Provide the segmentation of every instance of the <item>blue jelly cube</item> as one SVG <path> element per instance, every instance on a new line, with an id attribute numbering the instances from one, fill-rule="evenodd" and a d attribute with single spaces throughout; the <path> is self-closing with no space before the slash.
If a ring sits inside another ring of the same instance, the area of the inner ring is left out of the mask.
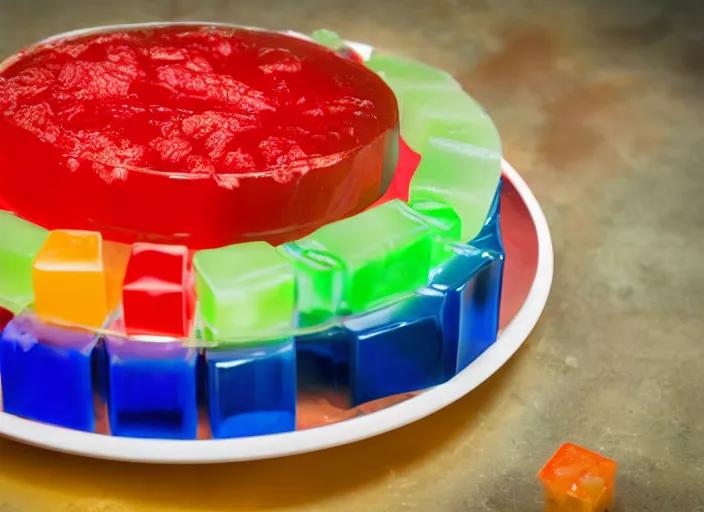
<path id="1" fill-rule="evenodd" d="M 94 392 L 104 387 L 95 381 L 103 377 L 95 372 L 100 366 L 94 363 L 101 349 L 94 334 L 83 330 L 44 324 L 31 314 L 26 312 L 14 318 L 6 327 L 0 336 L 0 347 L 2 362 L 2 392 L 4 412 L 42 422 L 84 431 L 95 431 L 95 420 Z"/>
<path id="2" fill-rule="evenodd" d="M 141 341 L 124 337 L 107 336 L 106 343 L 109 360 L 109 387 L 108 412 L 112 434 L 127 437 L 177 439 L 196 439 L 198 424 L 196 398 L 196 363 L 198 354 L 196 349 L 183 346 L 180 341 Z"/>
<path id="3" fill-rule="evenodd" d="M 348 407 L 352 404 L 349 398 L 349 377 L 350 359 L 354 342 L 354 337 L 351 332 L 341 326 L 334 326 L 321 331 L 296 337 L 297 380 L 299 393 L 309 391 L 324 391 L 343 392 L 345 396 L 344 402 L 341 406 Z"/>
<path id="4" fill-rule="evenodd" d="M 443 294 L 429 290 L 402 300 L 379 310 L 345 322 L 345 326 L 355 337 L 350 372 L 353 406 L 370 401 L 402 393 L 417 391 L 443 383 L 453 375 L 455 356 L 452 340 L 445 339 L 440 327 L 440 315 L 444 301 Z"/>
<path id="5" fill-rule="evenodd" d="M 206 350 L 209 412 L 211 430 L 213 438 L 229 438 L 272 434 L 296 430 L 296 361 L 294 344 L 292 338 L 274 342 L 236 346 L 231 345 L 222 348 Z"/>
<path id="6" fill-rule="evenodd" d="M 449 340 L 455 340 L 457 347 L 456 373 L 464 369 L 496 341 L 499 324 L 499 317 L 505 256 L 500 233 L 499 211 L 500 199 L 500 184 L 487 219 L 479 235 L 468 244 L 454 247 L 456 255 L 437 268 L 431 278 L 430 287 L 446 296 L 442 313 L 442 328 L 444 336 Z"/>
<path id="7" fill-rule="evenodd" d="M 456 373 L 465 368 L 495 342 L 497 336 L 503 267 L 503 255 L 491 254 L 468 245 L 456 248 L 457 255 L 441 266 L 433 277 L 431 287 L 441 292 L 445 297 L 442 314 L 442 325 L 443 333 L 447 339 L 455 340 L 457 346 Z"/>

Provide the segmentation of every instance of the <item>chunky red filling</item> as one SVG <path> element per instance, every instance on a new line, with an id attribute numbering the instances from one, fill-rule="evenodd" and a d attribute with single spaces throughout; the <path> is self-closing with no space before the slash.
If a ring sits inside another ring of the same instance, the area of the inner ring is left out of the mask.
<path id="1" fill-rule="evenodd" d="M 378 197 L 387 136 L 398 122 L 394 95 L 374 73 L 317 45 L 288 36 L 265 32 L 203 27 L 173 26 L 94 35 L 51 43 L 26 52 L 0 73 L 0 141 L 0 196 L 23 217 L 51 228 L 100 229 L 106 237 L 128 242 L 139 240 L 187 243 L 196 249 L 261 238 L 277 243 L 301 236 L 321 225 L 363 209 Z"/>

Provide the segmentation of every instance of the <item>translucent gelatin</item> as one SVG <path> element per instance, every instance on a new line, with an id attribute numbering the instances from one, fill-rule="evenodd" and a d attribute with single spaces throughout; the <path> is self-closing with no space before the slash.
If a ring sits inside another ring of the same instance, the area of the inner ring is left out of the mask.
<path id="1" fill-rule="evenodd" d="M 296 360 L 293 340 L 285 339 L 263 344 L 236 346 L 206 351 L 209 413 L 211 431 L 214 438 L 226 438 L 273 434 L 295 430 L 296 423 Z"/>
<path id="2" fill-rule="evenodd" d="M 9 321 L 0 341 L 4 410 L 39 421 L 90 431 L 95 429 L 94 401 L 106 399 L 111 433 L 122 437 L 196 439 L 199 407 L 207 406 L 213 438 L 265 435 L 295 430 L 297 402 L 324 389 L 339 408 L 440 385 L 472 362 L 496 340 L 504 256 L 498 225 L 500 162 L 498 135 L 484 112 L 448 74 L 409 60 L 373 55 L 369 65 L 378 75 L 351 61 L 359 58 L 335 33 L 317 32 L 313 38 L 332 49 L 278 34 L 244 30 L 175 26 L 66 39 L 22 53 L 0 73 L 0 135 L 6 143 L 0 151 L 0 194 L 19 214 L 44 226 L 63 228 L 50 232 L 0 211 L 0 267 L 20 269 L 0 279 L 0 330 Z M 378 195 L 389 184 L 382 168 L 397 131 L 396 97 L 402 109 L 402 152 L 408 155 L 382 199 Z M 33 302 L 40 318 L 109 329 L 100 339 L 83 330 L 40 323 L 30 311 L 11 316 Z M 199 351 L 180 339 L 191 335 L 205 343 Z"/>
<path id="3" fill-rule="evenodd" d="M 48 43 L 19 54 L 0 72 L 0 140 L 0 188 L 3 200 L 22 217 L 45 227 L 102 231 L 106 239 L 128 242 L 182 243 L 192 248 L 207 248 L 260 239 L 276 244 L 298 238 L 325 224 L 362 210 L 379 196 L 388 135 L 398 124 L 396 101 L 390 88 L 372 71 L 313 42 L 281 34 L 240 29 L 173 25 L 156 28 L 87 35 Z"/>
<path id="4" fill-rule="evenodd" d="M 470 144 L 482 148 L 501 153 L 501 141 L 497 130 L 491 119 L 481 106 L 461 89 L 429 91 L 422 89 L 405 91 L 402 98 L 401 133 L 402 137 L 413 150 L 424 156 L 432 138 L 442 138 Z"/>
<path id="5" fill-rule="evenodd" d="M 440 234 L 436 226 L 426 222 L 404 203 L 398 200 L 392 200 L 371 210 L 324 227 L 305 238 L 286 246 L 288 251 L 316 261 L 307 265 L 296 261 L 299 305 L 299 312 L 311 316 L 362 312 L 396 296 L 410 293 L 427 283 L 435 237 Z M 307 307 L 321 309 L 308 312 Z"/>
<path id="6" fill-rule="evenodd" d="M 195 439 L 198 425 L 196 394 L 196 363 L 198 354 L 196 349 L 184 346 L 180 341 L 141 341 L 118 336 L 107 336 L 106 342 L 109 364 L 108 406 L 110 426 L 113 435 L 144 438 Z"/>
<path id="7" fill-rule="evenodd" d="M 499 227 L 500 205 L 500 185 L 497 190 L 484 226 L 478 235 L 468 244 L 456 244 L 450 247 L 455 255 L 436 268 L 430 282 L 430 287 L 442 293 L 445 297 L 442 311 L 441 322 L 443 332 L 448 338 L 456 341 L 456 372 L 462 371 L 496 341 L 499 324 L 499 316 L 503 279 L 503 272 L 505 256 Z"/>
<path id="8" fill-rule="evenodd" d="M 429 291 L 346 322 L 345 326 L 355 336 L 351 361 L 350 378 L 352 390 L 352 402 L 354 406 L 370 401 L 398 394 L 421 390 L 444 382 L 454 375 L 456 354 L 456 341 L 445 337 L 441 331 L 440 314 L 443 302 L 443 296 Z"/>
<path id="9" fill-rule="evenodd" d="M 189 252 L 188 247 L 157 244 L 135 243 L 132 248 L 123 286 L 123 304 L 124 326 L 127 334 L 148 334 L 178 337 L 185 337 L 190 334 L 195 298 Z"/>
<path id="10" fill-rule="evenodd" d="M 441 320 L 443 330 L 450 339 L 457 340 L 457 354 L 456 373 L 464 369 L 496 341 L 499 323 L 499 308 L 502 286 L 503 264 L 504 259 L 503 254 L 486 252 L 469 245 L 455 247 L 456 256 L 439 267 L 431 283 L 431 287 L 441 292 L 445 297 Z"/>
<path id="11" fill-rule="evenodd" d="M 306 249 L 301 246 L 289 243 L 280 253 L 290 259 L 295 269 L 295 283 L 297 322 L 299 326 L 304 327 L 319 325 L 335 318 L 338 313 L 342 313 L 347 271 L 344 263 L 336 257 L 326 252 L 315 249 Z"/>
<path id="12" fill-rule="evenodd" d="M 411 181 L 410 190 L 410 199 L 413 204 L 427 201 L 445 203 L 455 210 L 461 220 L 461 240 L 468 241 L 477 236 L 483 225 L 496 191 L 501 175 L 501 157 L 499 153 L 468 144 L 440 138 L 431 138 L 427 148 L 422 157 L 420 164 Z"/>
<path id="13" fill-rule="evenodd" d="M 605 512 L 613 509 L 616 462 L 600 455 L 573 444 L 567 443 L 562 445 L 538 474 L 546 489 L 546 512 Z"/>
<path id="14" fill-rule="evenodd" d="M 90 327 L 101 327 L 105 322 L 109 314 L 116 305 L 109 303 L 108 280 L 103 258 L 101 233 L 64 230 L 57 230 L 51 232 L 35 259 L 32 273 L 35 298 L 35 309 L 38 315 L 46 319 L 60 321 Z"/>
<path id="15" fill-rule="evenodd" d="M 406 105 L 405 94 L 411 91 L 422 90 L 429 93 L 435 90 L 458 90 L 462 87 L 450 74 L 417 61 L 401 57 L 374 53 L 366 63 L 368 67 L 376 72 L 392 89 L 401 105 Z"/>
<path id="16" fill-rule="evenodd" d="M 0 211 L 0 307 L 17 314 L 34 301 L 34 293 L 32 283 L 32 262 L 48 236 L 48 231 L 25 221 L 6 211 Z"/>
<path id="17" fill-rule="evenodd" d="M 29 313 L 22 313 L 14 318 L 0 334 L 0 349 L 3 408 L 5 412 L 37 421 L 84 431 L 95 431 L 95 416 L 94 395 L 104 393 L 104 372 L 97 371 L 102 347 L 93 333 L 78 329 L 71 329 L 45 324 Z"/>
<path id="18" fill-rule="evenodd" d="M 343 408 L 350 407 L 352 403 L 349 392 L 350 378 L 350 361 L 353 353 L 354 341 L 354 335 L 347 329 L 340 326 L 335 326 L 323 331 L 296 337 L 295 342 L 296 350 L 298 386 L 299 394 L 308 391 L 334 391 L 336 397 L 342 397 L 342 402 L 335 404 Z"/>
<path id="19" fill-rule="evenodd" d="M 293 265 L 273 247 L 265 242 L 251 242 L 216 249 L 199 251 L 194 255 L 194 265 L 196 273 L 196 288 L 200 312 L 206 325 L 204 333 L 206 338 L 227 341 L 232 337 L 239 338 L 248 334 L 274 331 L 291 326 L 294 318 L 295 297 Z"/>
<path id="20" fill-rule="evenodd" d="M 461 240 L 461 234 L 462 223 L 460 218 L 456 211 L 448 204 L 429 201 L 413 203 L 409 205 L 424 221 L 431 225 L 435 226 L 440 234 L 434 238 L 434 242 L 431 257 L 431 270 L 454 255 L 451 245 L 451 243 Z"/>

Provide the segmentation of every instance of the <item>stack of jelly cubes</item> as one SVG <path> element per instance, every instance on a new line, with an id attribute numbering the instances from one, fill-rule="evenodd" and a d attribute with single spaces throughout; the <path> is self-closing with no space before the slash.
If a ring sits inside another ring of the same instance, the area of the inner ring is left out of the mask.
<path id="1" fill-rule="evenodd" d="M 295 351 L 292 336 L 282 334 L 291 323 L 294 307 L 294 278 L 292 266 L 270 245 L 264 242 L 253 242 L 209 250 L 199 251 L 194 258 L 200 311 L 203 323 L 202 336 L 207 340 L 218 340 L 218 347 L 205 350 L 207 390 L 211 430 L 214 437 L 234 437 L 290 431 L 295 429 L 296 401 Z"/>
<path id="2" fill-rule="evenodd" d="M 86 431 L 96 431 L 96 417 L 105 406 L 112 435 L 190 440 L 197 438 L 199 411 L 207 412 L 212 438 L 227 438 L 287 432 L 296 429 L 297 396 L 304 392 L 302 370 L 312 368 L 352 406 L 396 394 L 421 390 L 447 381 L 479 357 L 496 339 L 504 256 L 499 227 L 501 148 L 497 130 L 481 107 L 447 74 L 411 60 L 374 54 L 366 64 L 383 78 L 396 94 L 401 114 L 401 137 L 422 159 L 411 180 L 408 203 L 393 198 L 369 210 L 321 228 L 302 239 L 276 247 L 260 241 L 192 252 L 187 247 L 139 243 L 130 246 L 104 241 L 99 233 L 67 230 L 48 231 L 0 211 L 0 330 L 0 357 L 4 410 L 30 419 Z M 346 48 L 334 34 L 322 32 L 315 37 L 338 52 Z"/>
<path id="3" fill-rule="evenodd" d="M 132 246 L 122 288 L 122 317 L 117 319 L 110 330 L 124 335 L 106 335 L 105 341 L 108 358 L 109 389 L 108 406 L 111 431 L 115 434 L 136 437 L 153 437 L 194 439 L 197 433 L 196 366 L 199 351 L 186 345 L 181 340 L 190 334 L 195 304 L 190 257 L 188 247 L 137 243 Z M 159 341 L 139 340 L 139 335 L 152 335 Z"/>

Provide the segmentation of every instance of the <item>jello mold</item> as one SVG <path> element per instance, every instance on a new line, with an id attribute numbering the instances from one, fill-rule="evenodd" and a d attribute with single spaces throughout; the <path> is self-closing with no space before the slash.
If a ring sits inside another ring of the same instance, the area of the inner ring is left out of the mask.
<path id="1" fill-rule="evenodd" d="M 6 212 L 0 219 L 0 302 L 16 314 L 1 333 L 1 366 L 4 412 L 69 428 L 134 437 L 197 439 L 199 410 L 208 415 L 209 435 L 217 439 L 289 432 L 296 428 L 297 396 L 310 390 L 331 392 L 342 408 L 398 394 L 414 392 L 446 382 L 481 355 L 497 338 L 504 256 L 499 226 L 501 157 L 498 133 L 484 111 L 446 74 L 410 60 L 372 54 L 365 63 L 390 85 L 400 104 L 400 133 L 404 136 L 394 182 L 373 208 L 322 227 L 300 239 L 276 247 L 260 241 L 194 251 L 169 245 L 139 242 L 129 246 L 104 241 L 98 232 L 53 229 L 50 233 Z M 155 320 L 161 314 L 182 315 L 182 336 Z M 124 324 L 141 317 L 139 328 Z M 345 58 L 359 57 L 345 46 Z M 408 187 L 397 184 L 411 177 Z M 471 144 L 476 134 L 481 146 Z"/>

